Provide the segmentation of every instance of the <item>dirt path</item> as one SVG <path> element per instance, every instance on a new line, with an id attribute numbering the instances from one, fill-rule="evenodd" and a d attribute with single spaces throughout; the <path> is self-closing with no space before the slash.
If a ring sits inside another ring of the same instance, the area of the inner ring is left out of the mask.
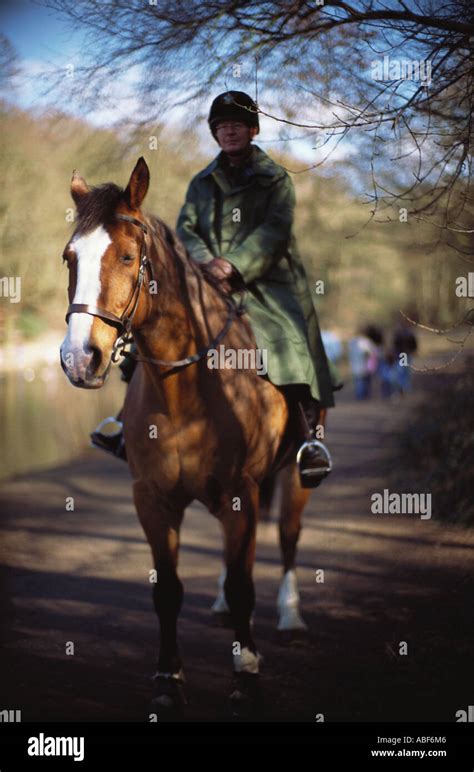
<path id="1" fill-rule="evenodd" d="M 473 539 L 466 530 L 410 515 L 373 515 L 370 510 L 370 494 L 383 490 L 397 431 L 406 419 L 407 404 L 395 406 L 377 401 L 357 405 L 346 397 L 330 416 L 329 437 L 337 471 L 313 496 L 307 511 L 299 555 L 299 578 L 303 613 L 311 631 L 305 640 L 282 641 L 276 631 L 275 601 L 280 569 L 275 522 L 260 524 L 256 573 L 257 605 L 254 631 L 265 662 L 263 674 L 267 721 L 313 721 L 319 712 L 329 721 L 454 721 L 455 712 L 473 703 L 472 660 Z M 0 505 L 3 512 L 0 563 L 4 619 L 1 708 L 22 709 L 22 720 L 146 721 L 150 676 L 154 668 L 157 627 L 151 601 L 149 550 L 133 510 L 127 466 L 92 450 L 72 464 L 12 479 L 1 486 Z M 224 704 L 229 685 L 232 631 L 214 627 L 209 614 L 220 566 L 220 536 L 216 522 L 198 505 L 188 509 L 183 530 L 180 574 L 186 588 L 179 635 L 188 683 L 188 720 L 225 720 Z M 64 511 L 67 496 L 74 496 L 74 511 Z M 67 641 L 74 642 L 74 657 L 64 654 Z M 324 584 L 314 581 L 317 569 L 324 569 Z M 408 655 L 399 655 L 399 642 L 407 641 Z"/>

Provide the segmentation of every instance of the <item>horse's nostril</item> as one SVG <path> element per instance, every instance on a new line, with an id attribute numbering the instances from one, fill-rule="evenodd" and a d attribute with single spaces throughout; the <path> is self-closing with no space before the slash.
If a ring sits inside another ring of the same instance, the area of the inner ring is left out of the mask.
<path id="1" fill-rule="evenodd" d="M 102 358 L 102 353 L 100 349 L 93 345 L 89 345 L 86 350 L 88 355 L 91 355 L 91 359 L 89 367 L 93 370 L 96 370 L 100 365 Z"/>

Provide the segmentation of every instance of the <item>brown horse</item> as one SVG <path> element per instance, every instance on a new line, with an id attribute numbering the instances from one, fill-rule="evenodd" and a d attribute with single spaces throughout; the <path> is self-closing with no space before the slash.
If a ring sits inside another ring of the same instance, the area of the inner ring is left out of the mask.
<path id="1" fill-rule="evenodd" d="M 280 629 L 302 627 L 294 566 L 302 513 L 310 491 L 301 487 L 294 458 L 296 449 L 287 402 L 279 389 L 253 369 L 209 368 L 207 354 L 225 339 L 226 350 L 255 351 L 255 340 L 245 315 L 238 315 L 234 301 L 204 278 L 198 266 L 190 259 L 174 233 L 157 217 L 143 214 L 140 208 L 149 188 L 149 170 L 143 158 L 139 159 L 124 190 L 111 183 L 92 188 L 75 171 L 70 191 L 77 208 L 76 228 L 63 253 L 69 269 L 68 331 L 61 348 L 61 364 L 73 386 L 97 389 L 104 384 L 112 360 L 121 349 L 123 332 L 133 331 L 139 362 L 129 387 L 123 413 L 124 432 L 136 510 L 151 548 L 157 577 L 152 596 L 160 624 L 160 648 L 152 702 L 154 709 L 174 715 L 184 705 L 182 665 L 177 643 L 177 621 L 184 591 L 177 573 L 180 528 L 186 507 L 197 498 L 221 522 L 225 543 L 223 593 L 214 608 L 221 611 L 227 603 L 235 635 L 233 646 L 234 680 L 230 699 L 235 716 L 253 711 L 258 703 L 259 656 L 250 630 L 255 598 L 252 576 L 260 489 L 268 489 L 279 470 L 282 487 L 279 528 L 284 574 L 279 593 Z"/>

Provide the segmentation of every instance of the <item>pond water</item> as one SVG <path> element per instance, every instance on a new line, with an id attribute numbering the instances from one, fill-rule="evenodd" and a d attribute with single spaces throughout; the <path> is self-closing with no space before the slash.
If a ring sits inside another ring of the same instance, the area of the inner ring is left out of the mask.
<path id="1" fill-rule="evenodd" d="M 115 414 L 120 409 L 125 394 L 126 386 L 120 379 L 120 372 L 116 366 L 112 368 L 108 381 L 101 390 L 84 390 L 73 387 L 56 362 L 40 364 L 12 372 L 0 373 L 0 479 L 19 473 L 64 462 L 70 460 L 90 446 L 89 434 L 104 416 Z"/>

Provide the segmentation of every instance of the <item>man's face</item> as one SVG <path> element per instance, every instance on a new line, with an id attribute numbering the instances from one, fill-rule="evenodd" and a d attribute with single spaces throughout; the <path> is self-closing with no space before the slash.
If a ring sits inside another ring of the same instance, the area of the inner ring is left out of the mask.
<path id="1" fill-rule="evenodd" d="M 235 121 L 220 121 L 216 127 L 216 134 L 218 143 L 222 150 L 229 155 L 238 154 L 247 148 L 256 133 L 256 129 L 248 126 L 243 123 Z"/>

